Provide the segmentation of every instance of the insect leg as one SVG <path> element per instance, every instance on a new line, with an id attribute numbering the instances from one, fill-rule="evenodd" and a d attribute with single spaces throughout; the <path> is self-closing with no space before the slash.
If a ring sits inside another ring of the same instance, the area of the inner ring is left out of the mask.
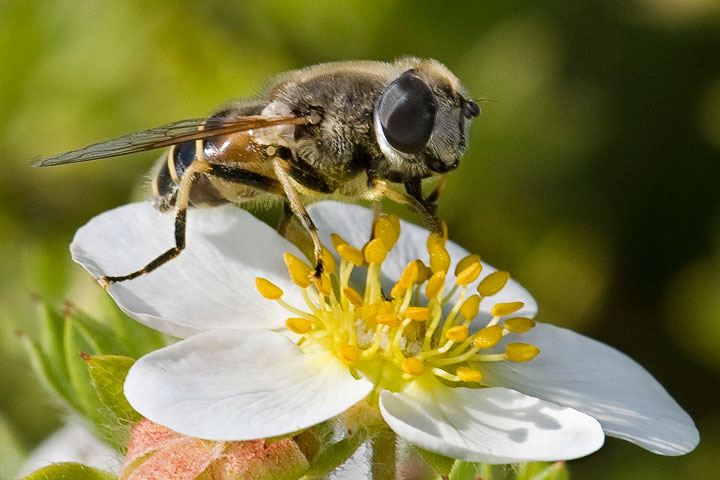
<path id="1" fill-rule="evenodd" d="M 283 202 L 283 212 L 282 216 L 278 222 L 276 230 L 282 237 L 287 237 L 287 232 L 290 226 L 294 213 L 289 202 L 286 198 Z"/>
<path id="2" fill-rule="evenodd" d="M 189 166 L 184 173 L 179 186 L 177 195 L 175 213 L 175 246 L 169 249 L 150 262 L 141 269 L 126 275 L 120 276 L 103 276 L 98 280 L 100 284 L 106 288 L 112 283 L 124 281 L 133 279 L 141 275 L 151 272 L 179 255 L 181 251 L 185 248 L 186 226 L 186 218 L 189 201 L 189 195 L 192 182 L 197 174 L 205 172 L 211 168 L 211 164 L 204 161 L 196 161 Z"/>
<path id="3" fill-rule="evenodd" d="M 319 278 L 323 272 L 322 250 L 323 246 L 320 240 L 318 230 L 308 212 L 298 193 L 293 186 L 288 170 L 289 166 L 285 161 L 278 157 L 273 158 L 273 166 L 274 172 L 283 189 L 291 209 L 299 218 L 308 231 L 313 243 L 313 249 L 316 260 L 315 277 Z"/>
<path id="4" fill-rule="evenodd" d="M 419 178 L 405 181 L 405 185 L 407 193 L 400 192 L 388 187 L 386 182 L 382 181 L 376 181 L 373 186 L 373 189 L 383 194 L 383 196 L 395 202 L 407 205 L 421 215 L 427 226 L 434 232 L 442 232 L 442 224 L 437 217 L 435 213 L 435 204 L 427 203 L 423 197 Z"/>

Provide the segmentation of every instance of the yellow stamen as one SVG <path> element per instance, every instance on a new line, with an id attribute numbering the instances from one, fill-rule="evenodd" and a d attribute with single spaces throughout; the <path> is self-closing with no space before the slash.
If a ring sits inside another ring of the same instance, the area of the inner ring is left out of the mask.
<path id="1" fill-rule="evenodd" d="M 466 320 L 470 320 L 474 319 L 477 315 L 479 311 L 480 297 L 477 295 L 473 295 L 465 300 L 460 309 L 460 313 Z"/>
<path id="2" fill-rule="evenodd" d="M 504 271 L 497 271 L 490 274 L 481 281 L 477 288 L 479 294 L 484 297 L 493 295 L 499 292 L 506 284 L 510 277 L 509 273 Z"/>
<path id="3" fill-rule="evenodd" d="M 356 363 L 359 359 L 361 352 L 358 347 L 353 345 L 346 344 L 339 347 L 336 351 L 336 355 L 344 362 L 348 364 Z"/>
<path id="4" fill-rule="evenodd" d="M 490 312 L 493 316 L 502 317 L 513 313 L 519 310 L 524 306 L 524 302 L 511 302 L 507 303 L 498 303 L 491 308 Z"/>
<path id="5" fill-rule="evenodd" d="M 444 271 L 439 271 L 431 276 L 426 286 L 426 294 L 427 298 L 432 299 L 436 298 L 440 293 L 444 285 L 446 276 Z"/>
<path id="6" fill-rule="evenodd" d="M 433 232 L 428 236 L 427 243 L 427 248 L 428 252 L 432 253 L 436 249 L 445 247 L 446 240 L 442 233 L 438 232 Z"/>
<path id="7" fill-rule="evenodd" d="M 377 265 L 382 263 L 386 257 L 388 251 L 384 243 L 381 239 L 376 238 L 370 241 L 365 245 L 364 252 L 364 257 L 368 264 L 375 264 Z"/>
<path id="8" fill-rule="evenodd" d="M 528 331 L 534 327 L 535 323 L 532 319 L 521 317 L 514 318 L 508 319 L 504 321 L 504 328 L 511 332 L 516 333 L 523 333 Z"/>
<path id="9" fill-rule="evenodd" d="M 331 241 L 336 250 L 338 246 L 347 244 L 347 242 L 341 237 L 339 235 L 335 233 L 331 233 Z"/>
<path id="10" fill-rule="evenodd" d="M 321 257 L 323 261 L 323 269 L 325 273 L 332 274 L 336 271 L 336 263 L 333 255 L 327 248 L 323 246 L 322 249 L 322 253 Z"/>
<path id="11" fill-rule="evenodd" d="M 402 371 L 408 375 L 415 376 L 419 376 L 424 370 L 424 366 L 423 361 L 415 357 L 410 357 L 404 359 L 401 364 Z"/>
<path id="12" fill-rule="evenodd" d="M 310 286 L 311 282 L 311 278 L 313 270 L 304 262 L 295 256 L 287 252 L 284 256 L 284 261 L 287 266 L 290 278 L 297 285 L 301 288 L 306 288 Z"/>
<path id="13" fill-rule="evenodd" d="M 283 290 L 278 287 L 274 284 L 268 280 L 260 277 L 255 278 L 256 287 L 259 292 L 264 298 L 272 300 L 277 300 L 281 298 L 283 294 Z"/>
<path id="14" fill-rule="evenodd" d="M 475 263 L 480 263 L 481 259 L 479 255 L 475 254 L 470 254 L 459 261 L 456 266 L 455 271 L 455 275 L 457 276 L 464 270 L 468 267 Z"/>
<path id="15" fill-rule="evenodd" d="M 447 339 L 457 343 L 464 341 L 468 336 L 468 329 L 466 326 L 458 325 L 459 326 L 454 326 L 448 329 L 445 335 Z"/>
<path id="16" fill-rule="evenodd" d="M 439 247 L 429 251 L 430 257 L 430 267 L 432 272 L 436 273 L 442 271 L 447 272 L 450 266 L 451 262 L 450 256 L 447 250 L 443 247 Z"/>
<path id="17" fill-rule="evenodd" d="M 456 282 L 458 285 L 465 286 L 475 281 L 478 277 L 481 272 L 482 268 L 481 263 L 477 262 L 470 265 L 463 270 L 457 275 Z"/>
<path id="18" fill-rule="evenodd" d="M 342 259 L 355 266 L 361 266 L 364 261 L 364 257 L 362 252 L 346 243 L 337 246 L 336 250 Z"/>
<path id="19" fill-rule="evenodd" d="M 324 273 L 319 277 L 312 276 L 312 280 L 315 286 L 320 294 L 326 297 L 330 296 L 332 292 L 332 285 L 330 280 L 328 276 Z"/>
<path id="20" fill-rule="evenodd" d="M 387 216 L 383 216 L 377 221 L 373 227 L 373 237 L 382 240 L 387 251 L 391 250 L 397 241 L 399 236 L 399 231 L 395 227 L 392 220 Z"/>
<path id="21" fill-rule="evenodd" d="M 361 295 L 354 289 L 350 287 L 343 288 L 343 294 L 354 307 L 358 308 L 362 307 L 363 303 L 363 299 Z"/>
<path id="22" fill-rule="evenodd" d="M 312 329 L 313 325 L 310 321 L 304 318 L 295 317 L 286 319 L 285 324 L 288 329 L 294 333 L 301 335 L 307 333 Z"/>
<path id="23" fill-rule="evenodd" d="M 383 325 L 387 325 L 391 327 L 395 327 L 401 324 L 400 319 L 397 315 L 389 313 L 380 313 L 375 318 L 377 323 Z"/>
<path id="24" fill-rule="evenodd" d="M 422 261 L 418 259 L 414 262 L 418 265 L 418 277 L 415 283 L 418 285 L 420 285 L 426 281 L 431 277 L 433 273 L 431 269 L 425 265 Z"/>
<path id="25" fill-rule="evenodd" d="M 408 307 L 402 313 L 404 317 L 417 321 L 427 321 L 430 317 L 430 310 L 426 307 Z"/>
<path id="26" fill-rule="evenodd" d="M 401 231 L 401 227 L 399 218 L 398 216 L 393 214 L 388 214 L 387 217 L 393 225 L 395 229 L 396 232 L 398 232 L 398 236 Z"/>
<path id="27" fill-rule="evenodd" d="M 523 343 L 511 343 L 506 346 L 505 354 L 509 360 L 516 362 L 524 362 L 532 359 L 539 354 L 540 350 L 536 346 Z"/>
<path id="28" fill-rule="evenodd" d="M 467 382 L 480 382 L 483 377 L 481 372 L 477 370 L 467 367 L 462 366 L 457 368 L 456 374 L 462 381 Z"/>
<path id="29" fill-rule="evenodd" d="M 412 261 L 405 267 L 398 282 L 401 286 L 406 287 L 411 286 L 417 282 L 419 275 L 419 267 L 417 261 Z"/>
<path id="30" fill-rule="evenodd" d="M 483 349 L 490 348 L 497 344 L 502 338 L 503 328 L 497 325 L 482 328 L 473 338 L 473 344 L 475 347 Z"/>

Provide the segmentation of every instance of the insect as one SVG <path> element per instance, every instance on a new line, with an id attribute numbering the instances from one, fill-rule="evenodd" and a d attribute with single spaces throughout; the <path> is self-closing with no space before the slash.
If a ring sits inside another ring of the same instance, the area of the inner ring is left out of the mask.
<path id="1" fill-rule="evenodd" d="M 354 61 L 320 64 L 281 74 L 274 79 L 264 94 L 256 98 L 233 102 L 206 118 L 186 120 L 134 133 L 40 160 L 35 166 L 48 166 L 88 161 L 169 147 L 157 162 L 152 185 L 158 208 L 175 210 L 175 245 L 136 271 L 122 275 L 100 277 L 99 282 L 106 286 L 151 272 L 179 255 L 185 247 L 186 214 L 189 206 L 203 206 L 275 199 L 283 200 L 285 214 L 279 230 L 296 214 L 312 238 L 318 277 L 322 272 L 322 246 L 317 229 L 305 207 L 306 202 L 325 196 L 349 200 L 365 199 L 377 203 L 384 198 L 408 205 L 422 216 L 429 227 L 435 231 L 441 227 L 435 213 L 440 187 L 424 198 L 421 184 L 424 179 L 445 174 L 458 166 L 459 158 L 466 150 L 469 125 L 480 109 L 454 75 L 438 61 L 404 57 L 391 63 L 372 61 Z"/>

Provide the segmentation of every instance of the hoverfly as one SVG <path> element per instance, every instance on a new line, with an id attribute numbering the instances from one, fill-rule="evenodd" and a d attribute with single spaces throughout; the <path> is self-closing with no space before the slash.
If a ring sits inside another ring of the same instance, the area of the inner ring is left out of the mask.
<path id="1" fill-rule="evenodd" d="M 349 200 L 363 199 L 378 202 L 384 197 L 408 205 L 423 216 L 428 226 L 436 232 L 440 227 L 434 211 L 439 189 L 424 198 L 422 180 L 432 176 L 440 176 L 456 168 L 466 148 L 470 121 L 480 114 L 480 109 L 454 75 L 438 61 L 404 57 L 392 63 L 372 61 L 354 61 L 320 64 L 276 76 L 263 96 L 232 103 L 206 118 L 186 120 L 134 133 L 41 160 L 35 166 L 49 166 L 87 161 L 168 147 L 156 165 L 152 185 L 159 209 L 175 209 L 175 245 L 136 271 L 120 275 L 100 277 L 99 282 L 105 285 L 131 279 L 152 271 L 179 255 L 185 247 L 186 212 L 189 206 L 210 206 L 230 202 L 238 204 L 273 197 L 285 203 L 284 225 L 296 214 L 312 238 L 316 263 L 316 276 L 322 273 L 322 247 L 317 229 L 304 206 L 306 202 L 325 196 Z M 400 184 L 405 190 L 390 188 L 387 182 Z"/>

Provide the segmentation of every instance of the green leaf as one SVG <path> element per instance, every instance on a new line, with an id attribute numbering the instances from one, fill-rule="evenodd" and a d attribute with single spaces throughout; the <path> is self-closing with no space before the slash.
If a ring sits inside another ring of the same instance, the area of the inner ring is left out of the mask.
<path id="1" fill-rule="evenodd" d="M 327 447 L 321 449 L 320 453 L 315 457 L 311 463 L 309 468 L 301 478 L 310 480 L 311 479 L 322 478 L 330 473 L 352 456 L 352 455 L 371 435 L 370 430 L 362 429 Z"/>
<path id="2" fill-rule="evenodd" d="M 69 379 L 66 374 L 61 378 L 57 376 L 54 367 L 55 363 L 61 363 L 64 370 L 64 362 L 57 360 L 53 360 L 43 353 L 40 346 L 26 337 L 23 337 L 23 345 L 30 361 L 31 366 L 36 375 L 45 385 L 50 390 L 58 395 L 72 408 L 81 413 L 81 406 L 73 392 Z"/>
<path id="3" fill-rule="evenodd" d="M 34 472 L 21 480 L 117 480 L 116 476 L 110 473 L 92 468 L 78 463 L 61 463 L 48 466 Z"/>
<path id="4" fill-rule="evenodd" d="M 96 345 L 91 344 L 87 339 L 85 334 L 81 328 L 77 328 L 77 323 L 71 318 L 66 318 L 64 333 L 64 349 L 65 356 L 64 360 L 68 373 L 70 383 L 80 405 L 80 412 L 95 424 L 97 424 L 98 419 L 98 409 L 101 405 L 93 387 L 90 385 L 90 377 L 84 361 L 82 360 L 81 353 L 92 353 L 96 351 Z"/>
<path id="5" fill-rule="evenodd" d="M 541 462 L 531 462 L 529 463 L 518 465 L 516 480 L 569 480 L 569 474 L 566 467 L 565 462 L 557 462 L 553 463 Z"/>
<path id="6" fill-rule="evenodd" d="M 418 447 L 413 447 L 428 465 L 434 469 L 436 473 L 442 476 L 446 476 L 449 475 L 456 461 L 455 459 L 422 449 Z"/>
<path id="7" fill-rule="evenodd" d="M 449 478 L 451 480 L 459 480 L 474 479 L 478 477 L 482 478 L 484 480 L 492 480 L 493 476 L 492 466 L 487 464 L 461 461 L 456 461 L 450 473 Z"/>
<path id="8" fill-rule="evenodd" d="M 85 359 L 93 386 L 103 405 L 109 409 L 117 423 L 133 423 L 138 421 L 143 417 L 133 409 L 127 401 L 123 392 L 123 386 L 126 375 L 135 360 L 126 357 L 111 355 L 103 356 L 90 356 Z"/>

